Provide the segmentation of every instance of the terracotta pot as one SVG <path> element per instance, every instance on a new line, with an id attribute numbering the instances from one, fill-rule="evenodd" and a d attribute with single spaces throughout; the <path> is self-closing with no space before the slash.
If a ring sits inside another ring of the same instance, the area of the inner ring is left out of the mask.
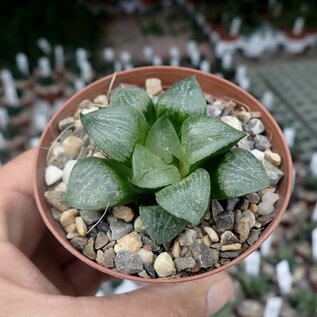
<path id="1" fill-rule="evenodd" d="M 36 201 L 42 217 L 48 228 L 62 245 L 76 257 L 92 267 L 110 275 L 120 278 L 133 280 L 139 282 L 147 282 L 161 284 L 172 283 L 195 280 L 218 273 L 238 263 L 258 248 L 268 237 L 278 225 L 284 212 L 288 204 L 291 193 L 292 181 L 292 163 L 290 153 L 280 128 L 269 113 L 258 101 L 245 91 L 229 82 L 213 75 L 192 69 L 178 67 L 161 66 L 157 67 L 143 67 L 120 72 L 117 75 L 114 86 L 123 83 L 133 84 L 144 87 L 146 79 L 153 77 L 160 78 L 162 82 L 163 88 L 168 88 L 177 81 L 181 80 L 190 76 L 195 75 L 204 92 L 208 93 L 220 98 L 226 98 L 234 100 L 241 104 L 245 104 L 253 111 L 260 111 L 269 137 L 273 136 L 272 141 L 273 149 L 281 155 L 282 159 L 282 163 L 281 168 L 285 174 L 278 186 L 278 191 L 280 198 L 275 207 L 277 214 L 275 218 L 264 231 L 258 241 L 239 256 L 227 264 L 213 270 L 207 272 L 184 278 L 146 279 L 140 277 L 122 274 L 112 269 L 108 269 L 87 258 L 80 252 L 75 249 L 66 238 L 65 234 L 60 225 L 52 216 L 49 204 L 45 200 L 44 193 L 46 189 L 44 178 L 44 174 L 46 163 L 47 150 L 58 134 L 58 122 L 65 117 L 73 115 L 77 109 L 80 102 L 85 99 L 92 99 L 98 95 L 107 92 L 112 76 L 110 75 L 95 82 L 79 92 L 66 102 L 50 121 L 41 138 L 36 154 L 34 165 L 34 189 Z"/>

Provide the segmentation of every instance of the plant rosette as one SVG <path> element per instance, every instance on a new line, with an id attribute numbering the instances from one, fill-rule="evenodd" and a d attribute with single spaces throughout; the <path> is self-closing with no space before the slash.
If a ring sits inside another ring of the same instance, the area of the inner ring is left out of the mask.
<path id="1" fill-rule="evenodd" d="M 259 111 L 249 111 L 247 107 L 227 98 L 204 93 L 195 76 L 185 77 L 169 85 L 168 89 L 163 89 L 160 79 L 147 77 L 139 87 L 120 80 L 109 96 L 91 93 L 75 107 L 57 121 L 59 133 L 50 145 L 45 166 L 44 178 L 46 185 L 44 196 L 50 207 L 51 217 L 58 221 L 54 223 L 64 235 L 63 240 L 81 253 L 81 257 L 95 262 L 94 266 L 117 276 L 150 281 L 160 278 L 176 280 L 207 274 L 227 266 L 256 246 L 270 228 L 272 221 L 276 219 L 280 196 L 279 183 L 285 174 L 281 168 L 283 153 L 274 152 Z M 285 200 L 289 200 L 289 193 L 283 194 Z M 145 84 L 146 90 L 140 88 Z"/>

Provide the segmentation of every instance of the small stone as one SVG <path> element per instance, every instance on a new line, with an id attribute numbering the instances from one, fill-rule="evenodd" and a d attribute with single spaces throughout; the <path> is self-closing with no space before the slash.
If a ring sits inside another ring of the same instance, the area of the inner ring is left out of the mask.
<path id="1" fill-rule="evenodd" d="M 249 205 L 250 203 L 248 199 L 242 199 L 244 200 L 240 201 L 239 208 L 240 210 L 244 211 L 248 209 L 249 209 Z"/>
<path id="2" fill-rule="evenodd" d="M 233 232 L 229 231 L 225 231 L 221 236 L 221 240 L 220 241 L 222 245 L 228 245 L 238 243 L 239 241 L 235 234 Z"/>
<path id="3" fill-rule="evenodd" d="M 84 210 L 80 210 L 79 212 L 80 216 L 84 219 L 85 223 L 89 226 L 95 223 L 99 220 L 103 213 L 102 211 L 98 211 Z"/>
<path id="4" fill-rule="evenodd" d="M 98 232 L 98 234 L 97 234 L 94 247 L 98 250 L 102 248 L 107 244 L 109 240 L 107 235 L 105 234 L 107 233 L 102 232 Z"/>
<path id="5" fill-rule="evenodd" d="M 63 141 L 62 146 L 65 153 L 68 158 L 72 159 L 76 157 L 79 153 L 80 150 L 83 145 L 83 141 L 79 138 L 74 136 L 69 136 Z"/>
<path id="6" fill-rule="evenodd" d="M 81 235 L 79 236 L 85 237 L 87 233 L 87 226 L 84 221 L 82 217 L 78 216 L 80 217 L 76 217 L 75 220 L 76 228 L 78 232 Z"/>
<path id="7" fill-rule="evenodd" d="M 227 206 L 226 210 L 231 211 L 233 211 L 235 208 L 237 204 L 240 200 L 239 198 L 234 198 L 232 199 L 228 199 L 227 202 Z"/>
<path id="8" fill-rule="evenodd" d="M 64 169 L 66 162 L 67 164 L 68 159 L 64 153 L 60 153 L 62 154 L 58 154 L 55 158 L 55 159 L 52 164 L 59 168 L 60 169 Z"/>
<path id="9" fill-rule="evenodd" d="M 92 103 L 90 100 L 86 99 L 84 99 L 84 100 L 80 102 L 79 107 L 79 108 L 83 109 L 81 108 L 89 108 Z"/>
<path id="10" fill-rule="evenodd" d="M 252 118 L 257 118 L 258 119 L 262 117 L 262 116 L 261 112 L 257 111 L 252 111 L 251 114 Z"/>
<path id="11" fill-rule="evenodd" d="M 135 253 L 142 247 L 142 243 L 141 238 L 138 233 L 134 232 L 132 232 L 122 237 L 121 239 L 117 240 L 117 243 L 114 248 L 114 251 L 117 253 L 121 251 L 126 251 L 130 252 Z"/>
<path id="12" fill-rule="evenodd" d="M 264 202 L 261 202 L 258 206 L 258 214 L 263 215 L 261 216 L 267 215 L 273 212 L 274 212 L 274 207 L 272 203 L 268 201 Z"/>
<path id="13" fill-rule="evenodd" d="M 70 207 L 63 204 L 62 203 L 63 199 L 64 201 L 65 193 L 60 191 L 50 190 L 52 191 L 46 191 L 44 195 L 49 204 L 51 205 L 56 209 L 61 212 L 66 211 Z"/>
<path id="14" fill-rule="evenodd" d="M 241 245 L 240 243 L 236 243 L 234 244 L 224 245 L 221 247 L 221 251 L 234 251 L 239 250 L 241 249 Z"/>
<path id="15" fill-rule="evenodd" d="M 212 200 L 211 205 L 213 219 L 215 220 L 218 214 L 224 211 L 224 210 L 220 203 L 216 200 Z"/>
<path id="16" fill-rule="evenodd" d="M 221 115 L 222 111 L 218 106 L 214 105 L 207 105 L 207 115 L 213 117 L 219 117 Z"/>
<path id="17" fill-rule="evenodd" d="M 257 222 L 261 224 L 262 227 L 269 223 L 275 218 L 276 212 L 273 212 L 267 215 L 263 216 L 262 216 L 258 218 L 257 217 Z"/>
<path id="18" fill-rule="evenodd" d="M 134 230 L 139 233 L 144 233 L 146 230 L 142 220 L 140 216 L 139 216 L 135 219 L 134 224 Z"/>
<path id="19" fill-rule="evenodd" d="M 209 221 L 211 218 L 211 213 L 212 212 L 208 211 L 207 212 L 205 215 L 204 219 L 205 221 Z"/>
<path id="20" fill-rule="evenodd" d="M 255 150 L 251 150 L 251 153 L 260 161 L 262 161 L 263 160 L 265 155 L 264 152 L 261 151 L 257 149 L 253 149 Z"/>
<path id="21" fill-rule="evenodd" d="M 84 115 L 89 113 L 94 112 L 99 110 L 99 107 L 97 106 L 93 106 L 88 109 L 84 108 L 85 109 L 82 109 L 81 113 Z"/>
<path id="22" fill-rule="evenodd" d="M 108 99 L 106 95 L 100 95 L 96 97 L 93 101 L 93 103 L 98 104 L 99 107 L 104 107 L 102 108 L 108 107 Z"/>
<path id="23" fill-rule="evenodd" d="M 96 151 L 93 155 L 93 157 L 102 158 L 102 159 L 106 159 L 107 157 L 103 152 L 99 151 L 97 153 Z"/>
<path id="24" fill-rule="evenodd" d="M 222 243 L 213 243 L 211 246 L 211 248 L 215 249 L 219 251 L 220 250 L 222 245 L 220 244 Z"/>
<path id="25" fill-rule="evenodd" d="M 171 276 L 176 274 L 176 269 L 173 261 L 171 256 L 166 252 L 162 252 L 164 253 L 159 254 L 154 263 L 154 268 L 159 277 L 163 277 L 162 278 Z"/>
<path id="26" fill-rule="evenodd" d="M 196 263 L 193 257 L 184 257 L 182 258 L 178 258 L 174 260 L 174 263 L 176 267 L 176 270 L 179 272 L 184 270 L 193 268 L 196 264 Z"/>
<path id="27" fill-rule="evenodd" d="M 270 149 L 266 149 L 265 152 L 265 159 L 267 160 L 275 166 L 277 167 L 280 166 L 281 162 L 281 156 L 277 153 L 272 152 Z"/>
<path id="28" fill-rule="evenodd" d="M 109 232 L 110 232 L 110 227 L 108 223 L 104 221 L 100 221 L 96 226 L 96 228 L 98 232 L 102 232 L 106 234 Z"/>
<path id="29" fill-rule="evenodd" d="M 75 219 L 78 214 L 78 213 L 77 209 L 68 209 L 61 214 L 61 218 L 60 222 L 63 226 L 67 226 L 75 223 Z"/>
<path id="30" fill-rule="evenodd" d="M 252 229 L 249 236 L 247 240 L 248 245 L 250 246 L 254 244 L 258 239 L 261 233 L 261 230 L 256 230 Z"/>
<path id="31" fill-rule="evenodd" d="M 107 222 L 110 224 L 114 222 L 118 222 L 118 219 L 112 215 L 109 215 L 107 218 Z"/>
<path id="32" fill-rule="evenodd" d="M 77 232 L 76 225 L 77 224 L 74 223 L 64 226 L 65 231 L 69 234 L 72 234 Z"/>
<path id="33" fill-rule="evenodd" d="M 63 173 L 62 178 L 63 176 L 63 182 L 66 184 L 68 184 L 69 178 L 71 173 L 74 166 L 77 162 L 77 160 L 69 160 L 65 165 L 64 170 L 63 168 Z"/>
<path id="34" fill-rule="evenodd" d="M 134 214 L 133 210 L 129 207 L 125 206 L 117 206 L 113 208 L 112 212 L 113 214 L 116 218 L 124 220 L 125 222 L 129 222 L 133 220 Z"/>
<path id="35" fill-rule="evenodd" d="M 236 222 L 234 226 L 235 232 L 237 232 L 239 235 L 239 239 L 240 243 L 244 243 L 247 239 L 249 235 L 251 228 L 254 226 L 255 222 L 255 217 L 253 213 L 251 211 L 247 210 L 242 213 L 241 216 Z"/>
<path id="36" fill-rule="evenodd" d="M 59 120 L 58 127 L 59 131 L 62 131 L 71 126 L 74 124 L 74 118 L 72 117 L 68 117 L 64 119 L 63 118 L 60 122 Z"/>
<path id="37" fill-rule="evenodd" d="M 113 248 L 116 243 L 116 241 L 114 240 L 110 242 L 109 243 L 101 249 L 104 251 L 108 249 Z"/>
<path id="38" fill-rule="evenodd" d="M 189 249 L 187 246 L 183 246 L 181 249 L 180 253 L 180 257 L 186 256 L 184 255 L 187 253 Z"/>
<path id="39" fill-rule="evenodd" d="M 207 103 L 212 104 L 214 103 L 214 99 L 213 95 L 205 93 L 204 92 L 204 97 L 207 102 Z"/>
<path id="40" fill-rule="evenodd" d="M 96 258 L 96 262 L 101 265 L 104 265 L 105 257 L 104 252 L 100 250 L 98 250 L 97 253 Z"/>
<path id="41" fill-rule="evenodd" d="M 144 264 L 144 268 L 148 274 L 151 278 L 155 278 L 156 276 L 156 275 L 153 265 Z"/>
<path id="42" fill-rule="evenodd" d="M 217 250 L 210 248 L 207 247 L 202 240 L 198 239 L 194 243 L 191 249 L 193 257 L 199 265 L 199 266 L 203 268 L 207 268 L 211 267 L 216 263 L 218 262 L 219 253 Z"/>
<path id="43" fill-rule="evenodd" d="M 239 141 L 237 144 L 238 147 L 246 150 L 251 151 L 252 147 L 251 149 L 251 143 L 248 139 L 248 136 L 247 136 L 245 137 L 244 137 L 240 140 Z"/>
<path id="44" fill-rule="evenodd" d="M 283 171 L 282 171 L 268 161 L 269 160 L 264 159 L 263 161 L 262 159 L 262 164 L 269 178 L 270 182 L 270 183 L 272 186 L 277 185 L 277 184 L 279 181 L 284 175 Z"/>
<path id="45" fill-rule="evenodd" d="M 226 231 L 230 231 L 233 229 L 234 221 L 234 212 L 230 211 L 224 211 L 219 214 L 218 215 L 215 220 L 218 233 L 222 234 L 222 233 Z"/>
<path id="46" fill-rule="evenodd" d="M 141 248 L 141 249 L 137 251 L 137 253 L 140 257 L 142 261 L 143 264 L 151 264 L 153 263 L 154 255 L 152 251 L 151 253 L 151 251 L 144 248 Z"/>
<path id="47" fill-rule="evenodd" d="M 180 249 L 180 244 L 177 238 L 174 242 L 173 247 L 171 253 L 173 258 L 178 258 L 180 255 L 181 247 Z"/>
<path id="48" fill-rule="evenodd" d="M 258 205 L 254 204 L 250 204 L 249 206 L 249 210 L 253 212 L 254 213 L 256 213 L 258 210 Z"/>
<path id="49" fill-rule="evenodd" d="M 253 228 L 256 229 L 260 229 L 262 227 L 261 223 L 260 223 L 256 221 L 256 222 Z"/>
<path id="50" fill-rule="evenodd" d="M 62 178 L 63 174 L 63 171 L 57 167 L 53 165 L 50 165 L 46 167 L 45 172 L 45 181 L 47 186 L 49 186 L 55 183 Z"/>
<path id="51" fill-rule="evenodd" d="M 86 133 L 83 127 L 82 126 L 77 128 L 76 128 L 72 134 L 72 135 L 77 137 L 81 139 L 83 139 L 86 134 Z M 83 142 L 84 144 L 84 139 Z"/>
<path id="52" fill-rule="evenodd" d="M 70 242 L 74 248 L 75 248 L 79 250 L 83 250 L 86 245 L 88 241 L 88 239 L 84 237 L 74 237 L 74 238 L 70 240 Z"/>
<path id="53" fill-rule="evenodd" d="M 257 135 L 254 137 L 255 147 L 255 148 L 261 151 L 265 151 L 267 149 L 271 147 L 271 144 L 267 137 L 263 135 Z"/>
<path id="54" fill-rule="evenodd" d="M 261 120 L 254 118 L 252 119 L 251 119 L 247 125 L 247 129 L 252 135 L 256 135 L 260 134 L 264 132 L 265 128 Z"/>
<path id="55" fill-rule="evenodd" d="M 249 122 L 251 120 L 251 116 L 250 112 L 244 111 L 240 111 L 242 112 L 239 112 L 237 116 L 241 122 L 245 123 L 245 124 Z"/>
<path id="56" fill-rule="evenodd" d="M 257 204 L 259 202 L 260 198 L 258 194 L 256 193 L 251 193 L 247 195 L 246 194 L 246 198 L 250 201 L 249 202 L 253 204 Z"/>
<path id="57" fill-rule="evenodd" d="M 204 242 L 207 247 L 210 247 L 212 243 L 210 238 L 208 234 L 207 234 L 202 237 L 202 241 Z"/>
<path id="58" fill-rule="evenodd" d="M 141 272 L 143 269 L 143 267 L 141 259 L 137 254 L 126 251 L 122 251 L 118 252 L 115 258 L 115 267 L 117 271 L 122 273 L 125 274 L 133 274 Z"/>
<path id="59" fill-rule="evenodd" d="M 67 188 L 67 186 L 64 182 L 60 182 L 54 189 L 56 191 L 66 192 Z"/>
<path id="60" fill-rule="evenodd" d="M 114 263 L 115 255 L 114 249 L 112 248 L 113 247 L 109 248 L 105 250 L 104 251 L 104 263 L 103 265 L 108 268 L 110 268 L 114 267 Z"/>
<path id="61" fill-rule="evenodd" d="M 221 121 L 240 131 L 243 131 L 242 125 L 240 120 L 236 117 L 232 116 L 223 116 L 222 118 L 221 116 Z"/>
<path id="62" fill-rule="evenodd" d="M 226 259 L 230 259 L 235 258 L 240 255 L 241 251 L 242 250 L 237 250 L 239 251 L 221 251 L 219 254 L 221 258 Z"/>
<path id="63" fill-rule="evenodd" d="M 211 241 L 213 242 L 217 242 L 219 241 L 219 237 L 215 230 L 213 228 L 209 227 L 204 227 L 204 231 L 207 233 L 210 238 Z"/>
<path id="64" fill-rule="evenodd" d="M 72 233 L 67 233 L 66 238 L 66 239 L 70 240 L 76 237 L 80 237 L 79 233 L 77 231 Z"/>
<path id="65" fill-rule="evenodd" d="M 83 250 L 83 254 L 87 257 L 93 260 L 96 260 L 96 253 L 94 249 L 94 240 L 93 238 L 89 238 L 89 239 Z"/>
<path id="66" fill-rule="evenodd" d="M 125 223 L 121 222 L 113 222 L 110 224 L 110 228 L 112 235 L 112 239 L 114 240 L 118 240 L 123 237 L 125 236 L 132 231 L 133 227 L 132 224 Z"/>
<path id="67" fill-rule="evenodd" d="M 85 158 L 87 156 L 88 150 L 86 146 L 83 146 L 80 150 L 79 155 L 78 153 L 77 160 L 79 160 Z"/>
<path id="68" fill-rule="evenodd" d="M 269 193 L 274 193 L 276 191 L 275 187 L 268 187 L 270 188 L 265 188 L 261 190 L 261 195 L 264 196 L 265 194 L 271 192 Z"/>
<path id="69" fill-rule="evenodd" d="M 186 229 L 185 232 L 181 233 L 179 236 L 179 242 L 181 246 L 189 246 L 193 244 L 196 239 L 197 241 L 197 232 L 195 230 L 191 229 Z"/>
<path id="70" fill-rule="evenodd" d="M 153 96 L 157 94 L 163 90 L 161 82 L 161 80 L 157 78 L 147 78 L 145 84 L 147 93 L 151 96 Z"/>
<path id="71" fill-rule="evenodd" d="M 265 202 L 270 202 L 271 204 L 275 204 L 279 199 L 279 195 L 275 193 L 267 192 L 269 193 L 264 194 L 262 197 L 262 201 Z"/>
<path id="72" fill-rule="evenodd" d="M 51 208 L 51 212 L 54 219 L 60 222 L 61 214 L 57 209 L 53 208 Z"/>

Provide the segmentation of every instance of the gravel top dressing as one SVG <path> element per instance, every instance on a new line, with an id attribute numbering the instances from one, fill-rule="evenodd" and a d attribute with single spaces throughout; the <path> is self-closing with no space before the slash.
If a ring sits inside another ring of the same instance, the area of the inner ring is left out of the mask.
<path id="1" fill-rule="evenodd" d="M 250 112 L 247 106 L 237 104 L 231 100 L 222 100 L 203 93 L 194 76 L 173 84 L 170 89 L 163 91 L 160 79 L 152 78 L 146 79 L 146 90 L 134 86 L 122 84 L 111 92 L 110 99 L 105 95 L 96 96 L 94 100 L 83 100 L 72 117 L 65 118 L 58 123 L 60 133 L 48 152 L 45 178 L 47 189 L 45 196 L 51 207 L 52 216 L 59 222 L 71 244 L 88 258 L 107 268 L 111 268 L 125 274 L 133 274 L 145 278 L 179 278 L 201 273 L 224 265 L 241 254 L 258 240 L 262 232 L 275 216 L 274 206 L 279 198 L 277 186 L 284 173 L 280 170 L 281 156 L 273 151 L 259 112 Z"/>

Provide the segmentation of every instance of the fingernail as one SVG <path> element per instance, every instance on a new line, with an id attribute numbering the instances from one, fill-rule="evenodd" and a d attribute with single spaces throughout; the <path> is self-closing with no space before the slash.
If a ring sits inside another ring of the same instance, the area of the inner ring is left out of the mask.
<path id="1" fill-rule="evenodd" d="M 230 298 L 232 294 L 232 283 L 230 278 L 226 276 L 224 276 L 212 284 L 208 290 L 207 297 L 207 316 L 209 317 L 220 310 L 228 301 Z"/>

